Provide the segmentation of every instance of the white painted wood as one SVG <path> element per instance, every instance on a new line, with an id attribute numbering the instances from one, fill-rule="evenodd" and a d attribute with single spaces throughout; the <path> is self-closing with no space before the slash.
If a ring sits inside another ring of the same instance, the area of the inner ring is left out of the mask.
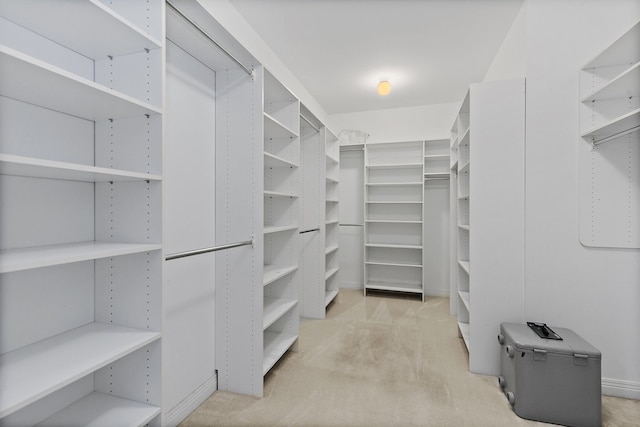
<path id="1" fill-rule="evenodd" d="M 133 427 L 147 424 L 160 413 L 160 408 L 133 401 L 94 392 L 69 406 L 38 424 L 38 426 L 66 427 L 71 426 L 104 427 L 108 427 L 116 425 Z"/>
<path id="2" fill-rule="evenodd" d="M 295 335 L 266 331 L 264 334 L 264 358 L 262 368 L 263 375 L 265 375 L 294 343 L 299 338 Z"/>
<path id="3" fill-rule="evenodd" d="M 70 383 L 158 339 L 160 334 L 156 332 L 150 332 L 97 323 L 93 323 L 62 334 L 58 335 L 0 356 L 0 388 L 4 397 L 0 406 L 0 416 L 5 416 Z M 35 381 L 25 381 L 26 378 L 35 378 Z"/>

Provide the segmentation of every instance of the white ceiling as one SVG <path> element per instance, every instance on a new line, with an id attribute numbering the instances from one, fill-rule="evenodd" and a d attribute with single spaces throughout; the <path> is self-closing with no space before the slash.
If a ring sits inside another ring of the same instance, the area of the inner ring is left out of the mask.
<path id="1" fill-rule="evenodd" d="M 329 114 L 445 103 L 461 101 L 470 83 L 481 81 L 522 5 L 523 0 L 230 0 L 231 3 Z M 392 85 L 392 93 L 386 97 L 377 96 L 375 89 L 380 79 L 388 79 Z"/>

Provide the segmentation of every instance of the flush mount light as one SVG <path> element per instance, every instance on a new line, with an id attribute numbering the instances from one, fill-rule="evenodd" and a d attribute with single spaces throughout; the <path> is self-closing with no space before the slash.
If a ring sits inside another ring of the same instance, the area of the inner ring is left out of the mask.
<path id="1" fill-rule="evenodd" d="M 386 96 L 390 93 L 391 89 L 391 85 L 390 85 L 389 81 L 383 80 L 384 81 L 380 81 L 377 87 L 377 91 L 380 96 Z"/>

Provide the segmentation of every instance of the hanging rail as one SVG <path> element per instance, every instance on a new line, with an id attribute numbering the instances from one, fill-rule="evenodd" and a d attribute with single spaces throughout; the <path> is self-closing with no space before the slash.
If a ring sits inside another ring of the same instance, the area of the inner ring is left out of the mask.
<path id="1" fill-rule="evenodd" d="M 640 130 L 640 124 L 629 129 L 622 131 L 600 140 L 595 140 L 591 143 L 594 147 L 609 141 L 617 138 L 623 136 L 636 132 Z"/>
<path id="2" fill-rule="evenodd" d="M 254 240 L 252 239 L 250 240 L 222 245 L 206 248 L 187 251 L 168 255 L 165 259 L 167 261 L 197 255 L 229 249 L 242 246 L 254 245 Z"/>
<path id="3" fill-rule="evenodd" d="M 362 224 L 356 224 L 344 223 L 340 223 L 339 226 L 343 226 L 356 227 L 361 227 L 364 225 Z"/>
<path id="4" fill-rule="evenodd" d="M 300 117 L 312 127 L 316 132 L 320 132 L 320 129 L 314 125 L 311 121 L 302 114 L 300 114 Z"/>
<path id="5" fill-rule="evenodd" d="M 208 40 L 212 43 L 221 51 L 246 72 L 249 76 L 254 77 L 254 71 L 246 66 L 232 54 L 221 45 L 211 36 L 195 22 L 179 9 L 168 0 L 166 0 L 166 4 L 181 17 L 190 24 Z"/>
<path id="6" fill-rule="evenodd" d="M 298 232 L 300 233 L 298 234 L 302 234 L 311 232 L 315 232 L 321 230 L 318 228 L 313 228 L 315 229 L 310 229 Z"/>

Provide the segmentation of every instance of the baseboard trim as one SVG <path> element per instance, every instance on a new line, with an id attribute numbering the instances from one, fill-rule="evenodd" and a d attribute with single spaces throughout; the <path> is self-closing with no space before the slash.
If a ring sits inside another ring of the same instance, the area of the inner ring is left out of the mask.
<path id="1" fill-rule="evenodd" d="M 426 296 L 437 297 L 449 297 L 450 295 L 450 290 L 448 289 L 425 289 L 425 294 Z"/>
<path id="2" fill-rule="evenodd" d="M 164 414 L 162 424 L 166 426 L 172 427 L 176 426 L 185 419 L 199 406 L 213 393 L 217 390 L 217 373 L 200 386 L 174 407 L 169 410 Z"/>
<path id="3" fill-rule="evenodd" d="M 602 378 L 602 393 L 609 396 L 620 397 L 629 399 L 640 400 L 640 383 L 607 378 Z"/>
<path id="4" fill-rule="evenodd" d="M 364 286 L 362 282 L 347 282 L 341 281 L 339 284 L 340 289 L 344 289 L 363 290 Z"/>

